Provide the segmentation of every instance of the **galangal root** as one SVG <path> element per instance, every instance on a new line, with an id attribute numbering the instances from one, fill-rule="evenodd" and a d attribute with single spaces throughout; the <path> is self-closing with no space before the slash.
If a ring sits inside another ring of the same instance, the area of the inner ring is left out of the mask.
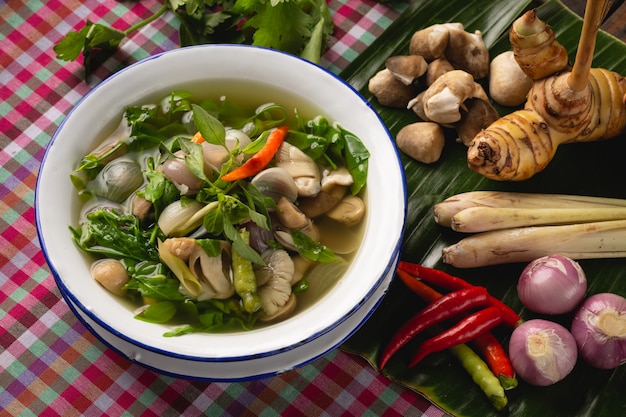
<path id="1" fill-rule="evenodd" d="M 591 68 L 598 26 L 606 11 L 606 0 L 599 1 L 589 0 L 585 15 L 582 34 L 574 66 L 570 72 L 566 70 L 546 78 L 535 80 L 524 108 L 500 118 L 475 136 L 468 150 L 467 159 L 470 168 L 490 179 L 516 181 L 528 179 L 545 168 L 552 159 L 558 146 L 565 143 L 597 141 L 614 137 L 621 133 L 626 126 L 626 79 L 619 74 L 602 68 Z M 544 38 L 538 37 L 542 43 L 560 55 L 561 49 L 552 47 Z M 547 31 L 548 25 L 533 25 Z M 550 29 L 549 34 L 554 35 Z"/>

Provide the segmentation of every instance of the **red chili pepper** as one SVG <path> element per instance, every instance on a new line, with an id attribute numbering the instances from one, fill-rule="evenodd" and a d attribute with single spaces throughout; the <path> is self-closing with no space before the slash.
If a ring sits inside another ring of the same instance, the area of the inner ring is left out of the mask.
<path id="1" fill-rule="evenodd" d="M 471 341 L 480 335 L 489 331 L 502 322 L 502 314 L 500 309 L 496 307 L 488 307 L 470 315 L 453 326 L 438 335 L 427 340 L 420 346 L 410 362 L 409 367 L 414 366 L 428 355 L 432 353 L 447 349 L 453 346 Z"/>
<path id="2" fill-rule="evenodd" d="M 422 282 L 421 280 L 412 276 L 403 270 L 397 269 L 397 274 L 405 285 L 426 302 L 431 302 L 436 300 L 442 297 L 443 295 Z"/>
<path id="3" fill-rule="evenodd" d="M 499 379 L 502 385 L 506 389 L 510 389 L 516 387 L 518 383 L 508 354 L 500 343 L 492 333 L 488 332 L 477 337 L 474 341 L 476 346 L 480 351 L 492 371 Z M 422 282 L 419 278 L 414 277 L 403 270 L 397 269 L 397 275 L 401 278 L 402 282 L 425 301 L 431 302 L 444 296 L 443 295 Z M 384 365 L 382 360 L 380 364 Z"/>
<path id="4" fill-rule="evenodd" d="M 505 390 L 515 388 L 518 384 L 513 366 L 505 349 L 492 333 L 487 332 L 474 339 L 474 343 L 481 352 L 485 360 L 494 374 L 498 377 L 502 386 Z"/>
<path id="5" fill-rule="evenodd" d="M 474 285 L 458 277 L 449 274 L 443 271 L 404 261 L 400 261 L 398 265 L 398 269 L 404 271 L 425 281 L 434 285 L 453 291 L 474 286 Z M 490 304 L 502 310 L 503 319 L 503 323 L 511 327 L 515 327 L 521 323 L 522 319 L 515 311 L 501 301 L 490 295 Z"/>
<path id="6" fill-rule="evenodd" d="M 412 275 L 420 278 L 429 283 L 453 291 L 473 285 L 468 282 L 460 278 L 456 277 L 438 269 L 428 268 L 418 264 L 400 261 L 398 265 L 398 269 L 402 270 Z"/>
<path id="7" fill-rule="evenodd" d="M 270 133 L 264 146 L 255 154 L 240 166 L 232 171 L 222 176 L 221 179 L 225 181 L 230 182 L 246 178 L 255 175 L 264 169 L 272 159 L 287 136 L 289 128 L 286 126 L 281 126 L 270 132 Z"/>
<path id="8" fill-rule="evenodd" d="M 486 288 L 477 286 L 449 293 L 428 304 L 425 308 L 421 310 L 403 325 L 394 335 L 383 351 L 380 363 L 380 369 L 383 369 L 388 360 L 401 348 L 420 332 L 434 325 L 456 316 L 461 313 L 466 312 L 472 309 L 483 306 L 488 303 L 488 294 Z"/>

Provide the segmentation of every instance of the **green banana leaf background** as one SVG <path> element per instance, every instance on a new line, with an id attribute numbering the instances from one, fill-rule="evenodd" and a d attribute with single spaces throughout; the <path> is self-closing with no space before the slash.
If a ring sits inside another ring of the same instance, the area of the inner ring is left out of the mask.
<path id="1" fill-rule="evenodd" d="M 478 285 L 484 286 L 527 319 L 538 317 L 548 318 L 569 327 L 572 315 L 547 317 L 534 314 L 524 309 L 516 294 L 516 283 L 525 264 L 514 264 L 467 269 L 458 269 L 442 263 L 441 249 L 460 240 L 462 235 L 435 225 L 432 214 L 433 205 L 454 194 L 474 190 L 495 190 L 573 194 L 626 198 L 626 135 L 602 142 L 564 145 L 557 150 L 557 155 L 544 171 L 523 182 L 499 182 L 486 179 L 467 168 L 465 147 L 454 140 L 454 132 L 448 132 L 447 142 L 440 161 L 431 165 L 420 164 L 402 154 L 407 184 L 407 218 L 401 259 L 444 270 Z M 450 354 L 444 351 L 430 356 L 410 370 L 407 365 L 415 348 L 423 339 L 416 339 L 392 358 L 382 373 L 392 380 L 420 393 L 450 414 L 457 416 L 536 416 L 541 417 L 626 416 L 626 365 L 610 371 L 593 369 L 579 359 L 572 373 L 563 380 L 549 387 L 533 387 L 520 380 L 517 388 L 505 392 L 509 402 L 506 410 L 496 411 L 487 398 Z M 567 49 L 573 63 L 583 21 L 557 0 L 540 4 L 529 1 L 507 0 L 440 0 L 428 1 L 416 0 L 371 46 L 340 74 L 369 100 L 394 136 L 403 126 L 419 120 L 412 112 L 382 107 L 367 90 L 368 80 L 383 67 L 386 57 L 407 54 L 411 34 L 434 23 L 461 22 L 468 31 L 480 30 L 492 57 L 511 48 L 507 35 L 511 23 L 527 9 L 536 8 L 539 17 L 551 25 L 558 39 Z M 376 369 L 380 353 L 396 329 L 425 305 L 398 280 L 394 280 L 382 303 L 364 325 L 342 346 L 342 350 L 362 356 Z M 610 291 L 626 296 L 626 259 L 580 260 L 589 280 L 588 295 Z M 602 31 L 599 35 L 593 64 L 626 75 L 626 45 Z M 499 328 L 493 331 L 506 347 L 511 329 Z M 501 113 L 514 110 L 498 107 Z"/>

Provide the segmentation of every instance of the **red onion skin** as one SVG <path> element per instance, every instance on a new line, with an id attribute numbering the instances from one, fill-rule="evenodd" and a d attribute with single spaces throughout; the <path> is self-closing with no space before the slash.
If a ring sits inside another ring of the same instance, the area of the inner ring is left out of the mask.
<path id="1" fill-rule="evenodd" d="M 587 281 L 584 271 L 576 261 L 561 255 L 549 255 L 537 259 L 529 263 L 521 273 L 517 286 L 518 295 L 523 304 L 530 310 L 538 313 L 554 315 L 567 313 L 573 311 L 584 298 L 587 288 Z"/>
<path id="2" fill-rule="evenodd" d="M 585 361 L 595 368 L 604 369 L 612 369 L 626 362 L 626 299 L 619 295 L 611 293 L 602 293 L 590 296 L 583 303 L 575 314 L 572 324 L 571 331 L 577 343 L 580 355 Z"/>
<path id="3" fill-rule="evenodd" d="M 539 386 L 546 386 L 551 385 L 565 378 L 573 369 L 578 357 L 576 342 L 571 333 L 564 327 L 559 324 L 544 319 L 531 319 L 521 324 L 513 331 L 509 343 L 509 355 L 513 366 L 518 376 L 529 384 Z M 533 350 L 537 350 L 540 344 L 535 342 L 542 339 L 547 342 L 548 349 L 544 353 L 533 354 Z"/>

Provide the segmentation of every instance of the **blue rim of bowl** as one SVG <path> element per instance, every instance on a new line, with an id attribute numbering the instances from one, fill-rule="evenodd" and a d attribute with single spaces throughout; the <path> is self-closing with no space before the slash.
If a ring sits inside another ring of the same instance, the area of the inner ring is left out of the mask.
<path id="1" fill-rule="evenodd" d="M 171 377 L 204 382 L 243 382 L 252 381 L 265 378 L 278 376 L 288 370 L 277 370 L 259 373 L 238 377 L 222 377 L 200 376 L 187 375 L 179 372 L 170 371 L 147 364 L 129 356 L 116 346 L 102 334 L 96 330 L 92 324 L 83 316 L 84 312 L 76 307 L 72 301 L 68 296 L 64 288 L 60 287 L 59 289 L 62 295 L 66 300 L 67 304 L 78 320 L 88 330 L 103 344 L 121 356 L 132 362 L 152 371 Z M 338 342 L 329 346 L 320 352 L 294 365 L 290 370 L 295 370 L 310 364 L 324 356 L 338 347 L 360 329 L 376 310 L 383 300 L 388 289 L 386 289 L 371 307 L 367 313 L 355 327 Z M 106 328 L 101 329 L 108 333 Z M 96 321 L 96 325 L 101 327 Z"/>
<path id="2" fill-rule="evenodd" d="M 402 226 L 390 260 L 382 273 L 361 301 L 331 325 L 296 343 L 270 351 L 234 357 L 205 357 L 176 353 L 148 345 L 124 334 L 104 322 L 88 308 L 67 288 L 49 256 L 47 248 L 41 233 L 41 217 L 39 207 L 39 188 L 40 178 L 38 176 L 35 193 L 34 206 L 36 225 L 40 245 L 45 258 L 57 285 L 61 290 L 62 296 L 71 300 L 75 307 L 108 332 L 140 348 L 166 356 L 202 362 L 234 362 L 250 360 L 277 355 L 308 343 L 324 335 L 354 315 L 369 298 L 376 292 L 395 263 L 396 256 L 400 253 L 406 220 L 407 211 L 406 198 L 406 179 L 401 158 L 397 149 L 393 144 L 393 139 L 386 125 L 370 103 L 352 86 L 335 74 L 321 66 L 294 55 L 277 50 L 267 48 L 245 45 L 217 44 L 211 44 L 179 48 L 147 57 L 120 70 L 93 88 L 77 102 L 60 124 L 47 146 L 40 168 L 40 173 L 44 169 L 50 149 L 56 140 L 57 136 L 71 115 L 81 103 L 105 85 L 110 80 L 123 74 L 148 61 L 154 60 L 166 55 L 178 54 L 183 50 L 213 48 L 237 48 L 262 50 L 271 53 L 281 54 L 289 58 L 314 67 L 323 72 L 326 76 L 330 76 L 353 92 L 366 106 L 378 120 L 393 148 L 402 181 L 403 206 L 402 221 Z M 340 343 L 329 348 L 328 352 L 337 347 Z"/>

